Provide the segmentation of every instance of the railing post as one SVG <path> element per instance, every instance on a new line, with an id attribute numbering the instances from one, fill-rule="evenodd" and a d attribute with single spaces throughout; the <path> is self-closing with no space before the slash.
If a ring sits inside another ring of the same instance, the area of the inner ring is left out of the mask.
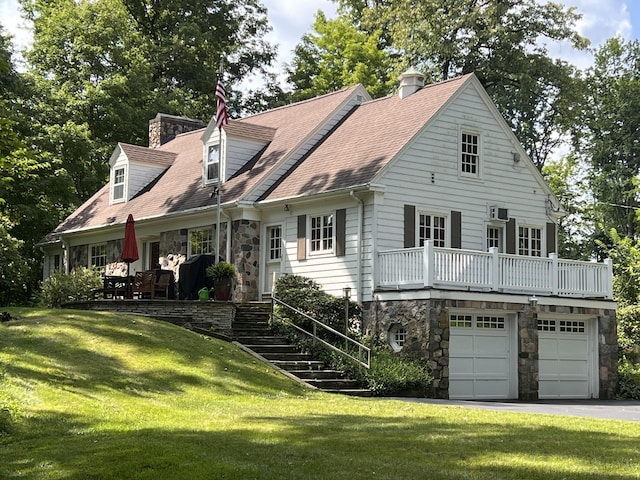
<path id="1" fill-rule="evenodd" d="M 606 295 L 608 299 L 613 299 L 613 264 L 611 258 L 608 258 L 603 261 L 607 267 L 606 272 L 607 277 L 603 283 L 603 285 L 606 285 Z"/>
<path id="2" fill-rule="evenodd" d="M 424 286 L 427 287 L 433 287 L 435 272 L 435 266 L 434 245 L 433 240 L 427 240 L 424 244 L 423 256 Z"/>
<path id="3" fill-rule="evenodd" d="M 551 260 L 551 283 L 550 281 L 551 289 L 551 295 L 557 295 L 559 290 L 559 274 L 558 261 L 558 257 L 557 253 L 553 252 L 554 253 L 549 253 L 549 257 Z"/>
<path id="4" fill-rule="evenodd" d="M 496 247 L 490 247 L 489 252 L 491 255 L 491 276 L 490 274 L 491 282 L 491 287 L 490 285 L 492 291 L 499 291 L 499 283 L 500 275 L 499 268 L 500 270 L 499 255 L 499 249 Z"/>

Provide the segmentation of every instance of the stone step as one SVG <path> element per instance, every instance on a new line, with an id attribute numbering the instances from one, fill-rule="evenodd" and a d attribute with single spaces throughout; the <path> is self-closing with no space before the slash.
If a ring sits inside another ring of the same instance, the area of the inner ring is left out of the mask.
<path id="1" fill-rule="evenodd" d="M 262 353 L 256 352 L 258 353 L 267 360 L 272 361 L 310 361 L 313 359 L 309 354 L 296 352 L 287 353 L 281 352 L 266 352 Z"/>
<path id="2" fill-rule="evenodd" d="M 297 346 L 289 344 L 245 344 L 246 347 L 264 356 L 264 354 L 277 354 L 281 353 L 286 354 L 301 354 L 300 350 Z"/>
<path id="3" fill-rule="evenodd" d="M 271 363 L 276 366 L 282 369 L 287 371 L 298 370 L 320 370 L 324 368 L 324 363 L 321 361 L 305 359 L 306 360 L 272 360 Z"/>
<path id="4" fill-rule="evenodd" d="M 331 379 L 305 379 L 305 382 L 318 388 L 322 390 L 351 390 L 359 388 L 359 383 L 355 380 L 336 378 Z"/>
<path id="5" fill-rule="evenodd" d="M 326 369 L 317 370 L 305 369 L 299 370 L 288 370 L 288 372 L 304 380 L 311 379 L 344 379 L 345 377 L 344 373 L 340 371 L 336 370 Z"/>
<path id="6" fill-rule="evenodd" d="M 235 336 L 235 340 L 244 345 L 250 348 L 249 346 L 250 344 L 257 345 L 280 345 L 289 344 L 287 337 L 281 336 L 274 336 Z"/>

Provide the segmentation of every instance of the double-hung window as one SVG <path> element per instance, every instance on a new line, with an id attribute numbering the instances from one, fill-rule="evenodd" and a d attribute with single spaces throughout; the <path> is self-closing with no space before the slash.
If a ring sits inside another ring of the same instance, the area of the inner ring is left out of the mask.
<path id="1" fill-rule="evenodd" d="M 125 190 L 125 167 L 115 168 L 113 173 L 112 194 L 112 201 L 117 202 L 124 200 Z"/>
<path id="2" fill-rule="evenodd" d="M 93 266 L 102 271 L 106 268 L 106 263 L 107 258 L 106 249 L 106 244 L 97 244 L 92 246 L 91 244 L 90 251 L 89 266 Z"/>
<path id="3" fill-rule="evenodd" d="M 498 226 L 488 225 L 486 232 L 486 242 L 487 252 L 491 248 L 497 248 L 499 253 L 503 251 L 502 239 L 503 233 L 503 228 Z"/>
<path id="4" fill-rule="evenodd" d="M 220 173 L 220 145 L 210 145 L 208 148 L 208 153 L 207 157 L 205 177 L 207 182 L 217 181 Z"/>
<path id="5" fill-rule="evenodd" d="M 463 176 L 479 178 L 480 174 L 480 139 L 478 134 L 466 132 L 461 132 L 461 146 L 460 171 Z"/>
<path id="6" fill-rule="evenodd" d="M 435 247 L 446 247 L 446 217 L 437 215 L 425 214 L 421 213 L 419 216 L 418 239 L 420 248 L 421 246 L 422 248 L 427 240 L 432 240 Z"/>
<path id="7" fill-rule="evenodd" d="M 310 251 L 313 253 L 333 252 L 333 240 L 334 236 L 333 221 L 333 214 L 328 215 L 311 216 L 311 232 Z"/>
<path id="8" fill-rule="evenodd" d="M 202 228 L 200 229 L 193 229 L 189 231 L 189 256 L 212 253 L 212 228 Z"/>
<path id="9" fill-rule="evenodd" d="M 542 229 L 538 227 L 528 226 L 519 226 L 519 233 L 518 241 L 519 247 L 519 255 L 535 256 L 539 257 L 542 256 Z"/>
<path id="10" fill-rule="evenodd" d="M 281 259 L 282 251 L 282 230 L 281 226 L 273 226 L 268 229 L 269 244 L 268 259 L 270 261 L 277 261 Z"/>

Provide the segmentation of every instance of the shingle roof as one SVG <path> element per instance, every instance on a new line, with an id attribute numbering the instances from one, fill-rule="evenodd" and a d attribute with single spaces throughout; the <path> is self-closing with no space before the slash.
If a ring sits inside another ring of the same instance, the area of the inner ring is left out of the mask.
<path id="1" fill-rule="evenodd" d="M 260 200 L 273 200 L 310 195 L 367 184 L 372 181 L 375 177 L 425 125 L 462 86 L 473 75 L 467 75 L 427 86 L 403 99 L 394 95 L 362 104 L 317 148 L 284 177 Z"/>
<path id="2" fill-rule="evenodd" d="M 167 152 L 156 149 L 152 149 L 145 147 L 122 143 L 118 144 L 127 157 L 132 162 L 140 162 L 153 164 L 161 166 L 170 166 L 173 162 L 175 160 L 176 154 L 172 152 Z"/>
<path id="3" fill-rule="evenodd" d="M 129 213 L 133 213 L 135 219 L 154 217 L 200 208 L 215 207 L 216 200 L 211 198 L 214 186 L 203 186 L 202 171 L 203 146 L 201 136 L 204 128 L 180 135 L 156 149 L 129 145 L 124 145 L 128 155 L 132 152 L 137 160 L 152 158 L 168 159 L 170 154 L 176 157 L 164 173 L 156 181 L 152 188 L 142 192 L 127 202 L 109 205 L 109 184 L 102 188 L 55 229 L 54 233 L 62 233 L 66 231 L 91 229 L 113 224 L 124 223 Z M 316 131 L 352 94 L 357 86 L 305 101 L 281 107 L 234 122 L 231 128 L 246 132 L 253 131 L 271 138 L 270 143 L 251 168 L 235 176 L 224 184 L 222 203 L 239 200 L 280 162 L 311 137 Z"/>

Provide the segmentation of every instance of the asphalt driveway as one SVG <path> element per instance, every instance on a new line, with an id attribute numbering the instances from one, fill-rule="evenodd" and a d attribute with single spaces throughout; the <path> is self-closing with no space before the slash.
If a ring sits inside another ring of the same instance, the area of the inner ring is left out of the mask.
<path id="1" fill-rule="evenodd" d="M 502 411 L 575 416 L 609 419 L 615 419 L 640 422 L 640 402 L 636 401 L 608 400 L 565 400 L 561 401 L 543 400 L 532 402 L 511 401 L 507 402 L 495 401 L 480 401 L 446 400 L 415 398 L 407 398 L 393 397 L 397 400 L 409 401 L 442 405 L 448 405 L 469 408 L 476 408 Z"/>

